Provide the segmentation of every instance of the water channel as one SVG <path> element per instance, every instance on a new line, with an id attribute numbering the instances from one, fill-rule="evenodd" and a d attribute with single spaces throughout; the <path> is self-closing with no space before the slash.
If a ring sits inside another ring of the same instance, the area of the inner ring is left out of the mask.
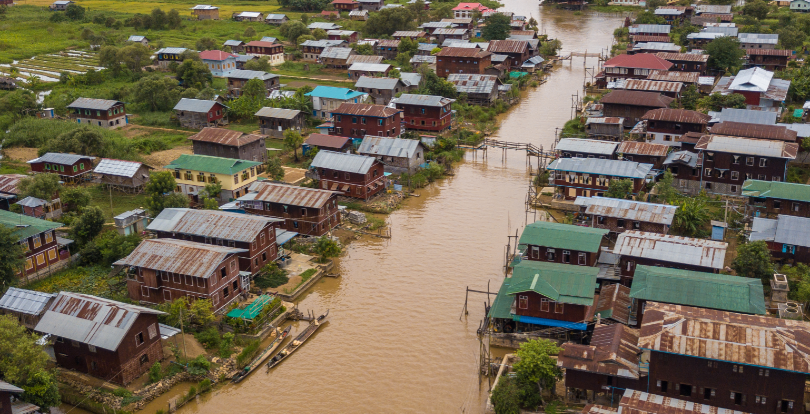
<path id="1" fill-rule="evenodd" d="M 408 199 L 402 208 L 387 217 L 394 238 L 387 240 L 371 238 L 354 241 L 338 264 L 342 278 L 322 280 L 298 305 L 319 312 L 330 309 L 330 321 L 303 348 L 268 374 L 262 369 L 237 386 L 227 385 L 180 409 L 182 414 L 247 413 L 289 412 L 294 413 L 392 412 L 403 413 L 482 413 L 489 389 L 486 378 L 479 382 L 477 328 L 484 315 L 485 295 L 471 293 L 469 315 L 460 320 L 466 285 L 473 289 L 486 289 L 488 280 L 495 291 L 500 285 L 506 236 L 524 224 L 524 202 L 529 180 L 524 153 L 490 150 L 487 158 L 469 153 L 452 176 L 419 191 L 421 197 Z M 571 95 L 581 91 L 586 67 L 598 66 L 596 58 L 575 58 L 554 69 L 547 83 L 528 92 L 521 104 L 503 117 L 497 139 L 529 143 L 551 147 L 555 130 L 571 117 Z M 540 8 L 535 0 L 504 0 L 506 10 L 537 19 L 543 32 L 563 42 L 563 52 L 597 52 L 610 46 L 613 30 L 620 25 L 622 17 Z M 150 403 L 144 411 L 150 413 L 166 408 L 166 399 L 177 393 L 171 393 Z M 305 327 L 301 322 L 292 333 Z"/>

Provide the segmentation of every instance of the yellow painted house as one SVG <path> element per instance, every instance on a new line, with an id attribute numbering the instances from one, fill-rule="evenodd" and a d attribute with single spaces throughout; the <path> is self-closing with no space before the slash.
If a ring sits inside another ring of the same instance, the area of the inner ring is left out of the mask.
<path id="1" fill-rule="evenodd" d="M 217 182 L 221 183 L 222 191 L 220 197 L 222 201 L 230 201 L 247 194 L 249 185 L 256 181 L 259 173 L 257 168 L 263 164 L 258 162 L 236 159 L 199 155 L 185 154 L 164 167 L 172 171 L 178 185 L 177 192 L 192 196 L 195 200 L 200 191 L 208 184 Z"/>

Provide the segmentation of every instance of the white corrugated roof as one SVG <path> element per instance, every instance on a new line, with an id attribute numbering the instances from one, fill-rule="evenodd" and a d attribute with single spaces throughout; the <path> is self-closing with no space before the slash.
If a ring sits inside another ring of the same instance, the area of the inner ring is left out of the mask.
<path id="1" fill-rule="evenodd" d="M 572 138 L 564 138 L 557 143 L 555 149 L 559 151 L 584 152 L 583 153 L 597 154 L 612 155 L 615 151 L 619 143 L 613 142 L 588 139 Z"/>
<path id="2" fill-rule="evenodd" d="M 742 70 L 736 75 L 728 88 L 729 90 L 740 91 L 767 92 L 768 88 L 775 73 L 757 67 L 749 69 Z"/>
<path id="3" fill-rule="evenodd" d="M 132 178 L 133 176 L 143 164 L 139 162 L 103 158 L 99 163 L 94 170 L 94 173 L 120 176 Z"/>
<path id="4" fill-rule="evenodd" d="M 316 155 L 311 164 L 311 168 L 325 168 L 340 171 L 354 173 L 366 174 L 375 162 L 375 158 L 356 154 L 350 154 L 321 150 Z"/>
<path id="5" fill-rule="evenodd" d="M 718 241 L 636 231 L 627 231 L 618 235 L 613 254 L 652 259 L 667 262 L 707 267 L 722 270 L 728 243 Z"/>

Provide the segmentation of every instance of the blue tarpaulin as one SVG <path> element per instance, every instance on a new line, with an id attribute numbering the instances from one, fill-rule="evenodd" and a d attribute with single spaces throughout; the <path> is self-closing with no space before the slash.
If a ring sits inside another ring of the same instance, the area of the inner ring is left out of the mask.
<path id="1" fill-rule="evenodd" d="M 587 330 L 587 325 L 583 323 L 568 322 L 564 321 L 535 317 L 516 315 L 512 315 L 512 319 L 517 322 L 527 323 L 546 326 L 555 327 L 562 327 L 570 329 L 583 330 Z"/>

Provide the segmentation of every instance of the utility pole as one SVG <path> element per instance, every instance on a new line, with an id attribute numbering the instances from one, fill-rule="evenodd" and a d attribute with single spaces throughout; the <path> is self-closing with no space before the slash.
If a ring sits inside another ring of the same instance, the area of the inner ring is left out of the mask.
<path id="1" fill-rule="evenodd" d="M 725 204 L 724 221 L 726 224 L 727 226 L 728 220 L 727 222 L 729 204 L 729 200 L 727 198 Z"/>
<path id="2" fill-rule="evenodd" d="M 183 346 L 184 359 L 188 359 L 187 357 L 186 342 L 184 333 L 183 316 L 182 308 L 181 307 L 180 312 L 180 313 L 181 334 L 183 338 Z"/>

